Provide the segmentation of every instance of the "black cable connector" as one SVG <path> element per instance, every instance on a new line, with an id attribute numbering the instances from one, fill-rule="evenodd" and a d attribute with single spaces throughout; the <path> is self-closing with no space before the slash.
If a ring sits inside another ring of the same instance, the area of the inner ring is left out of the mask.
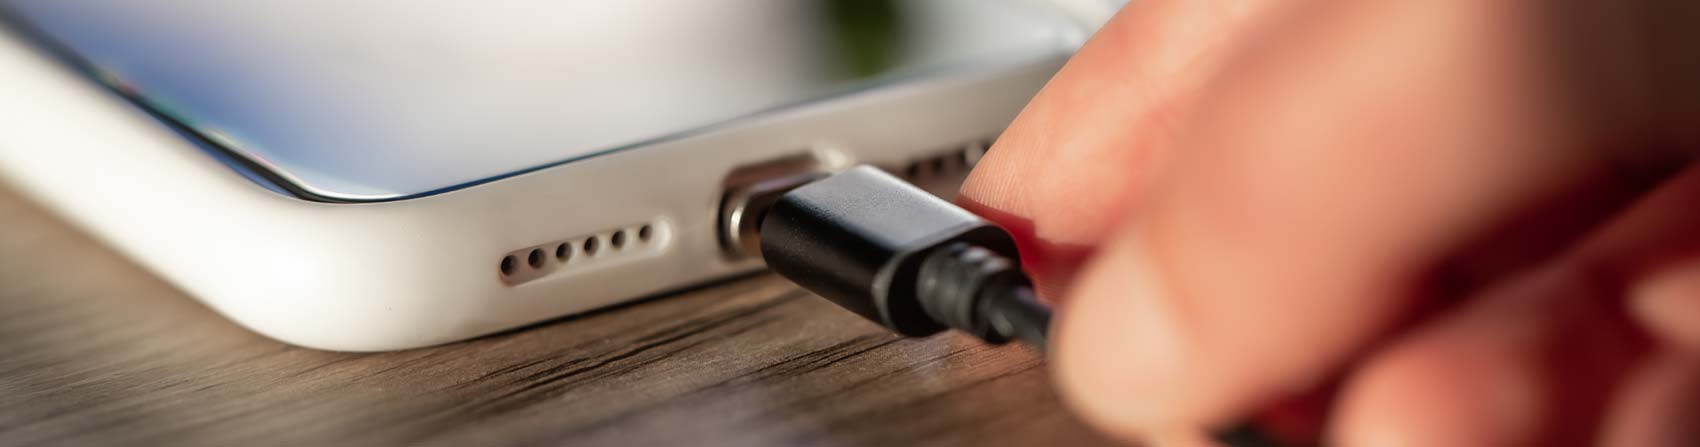
<path id="1" fill-rule="evenodd" d="M 1046 343 L 1051 311 L 1035 297 L 1030 280 L 1021 270 L 1015 243 L 1005 230 L 879 169 L 863 165 L 789 190 L 767 205 L 759 221 L 759 251 L 770 268 L 805 288 L 894 331 L 909 336 L 927 336 L 949 328 L 962 330 L 995 345 L 1016 338 L 1042 350 Z"/>
<path id="2" fill-rule="evenodd" d="M 1047 346 L 1051 310 L 1037 299 L 1029 279 L 1021 270 L 1014 240 L 1005 230 L 876 168 L 861 165 L 835 175 L 803 174 L 777 178 L 728 197 L 739 199 L 723 211 L 723 237 L 729 248 L 747 253 L 757 247 L 771 269 L 801 286 L 898 333 L 919 338 L 950 328 L 961 330 L 996 345 L 1017 338 L 1042 351 Z M 1252 425 L 1241 425 L 1214 434 L 1218 441 L 1231 446 L 1279 446 Z"/>

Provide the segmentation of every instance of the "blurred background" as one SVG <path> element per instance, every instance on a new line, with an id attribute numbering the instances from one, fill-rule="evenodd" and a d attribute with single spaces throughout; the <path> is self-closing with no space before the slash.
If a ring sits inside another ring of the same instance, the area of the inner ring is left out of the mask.
<path id="1" fill-rule="evenodd" d="M 12 19 L 107 84 L 224 148 L 272 169 L 305 189 L 344 199 L 384 199 L 417 194 L 686 132 L 756 113 L 908 78 L 1005 65 L 1070 51 L 1088 35 L 1065 3 L 1040 0 L 782 0 L 598 2 L 594 1 L 514 1 L 510 2 L 270 0 L 235 2 L 217 0 L 0 0 Z"/>

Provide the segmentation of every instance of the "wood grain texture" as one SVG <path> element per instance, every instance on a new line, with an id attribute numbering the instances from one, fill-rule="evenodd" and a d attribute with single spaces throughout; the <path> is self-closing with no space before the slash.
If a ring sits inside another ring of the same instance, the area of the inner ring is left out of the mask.
<path id="1" fill-rule="evenodd" d="M 956 335 L 904 340 L 766 274 L 447 346 L 377 354 L 334 353 L 287 346 L 242 329 L 10 191 L 0 188 L 0 445 L 260 445 L 351 444 L 513 445 L 517 444 L 628 445 L 852 445 L 875 444 L 1088 445 L 1105 443 L 1060 407 L 1041 359 L 1021 346 L 987 347 Z"/>

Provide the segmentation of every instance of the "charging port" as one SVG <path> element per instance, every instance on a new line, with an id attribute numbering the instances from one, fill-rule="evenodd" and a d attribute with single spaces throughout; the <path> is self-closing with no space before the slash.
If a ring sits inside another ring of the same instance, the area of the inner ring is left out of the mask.
<path id="1" fill-rule="evenodd" d="M 729 258 L 739 259 L 751 257 L 760 258 L 759 225 L 768 208 L 785 192 L 828 175 L 830 170 L 811 154 L 801 154 L 740 167 L 727 176 L 719 212 L 719 238 L 724 252 Z"/>

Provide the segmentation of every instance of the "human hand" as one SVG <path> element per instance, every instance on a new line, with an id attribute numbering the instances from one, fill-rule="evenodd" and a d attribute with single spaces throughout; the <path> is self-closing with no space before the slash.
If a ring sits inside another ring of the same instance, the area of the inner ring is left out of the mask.
<path id="1" fill-rule="evenodd" d="M 1422 2 L 1148 0 L 1130 5 L 1100 31 L 1015 120 L 962 187 L 965 204 L 1014 231 L 1042 293 L 1060 306 L 1052 351 L 1063 396 L 1089 423 L 1123 438 L 1189 443 L 1200 432 L 1250 418 L 1280 437 L 1299 440 L 1324 436 L 1341 445 L 1700 445 L 1700 167 L 1691 166 L 1700 138 L 1700 5 L 1692 2 L 1553 2 L 1449 0 Z"/>

